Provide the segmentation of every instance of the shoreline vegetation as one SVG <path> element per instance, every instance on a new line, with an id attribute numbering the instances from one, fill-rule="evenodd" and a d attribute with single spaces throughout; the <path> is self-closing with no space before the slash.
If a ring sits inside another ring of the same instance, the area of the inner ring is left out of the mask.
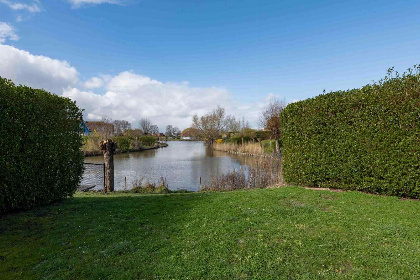
<path id="1" fill-rule="evenodd" d="M 134 152 L 139 152 L 149 150 L 157 149 L 166 147 L 169 145 L 166 143 L 157 143 L 153 146 L 145 146 L 134 149 L 122 150 L 117 148 L 115 154 L 129 153 Z M 102 151 L 98 150 L 84 150 L 83 152 L 85 157 L 99 156 L 103 155 Z"/>
<path id="2" fill-rule="evenodd" d="M 213 144 L 212 147 L 213 150 L 225 152 L 233 154 L 246 155 L 251 156 L 272 157 L 274 158 L 279 156 L 275 152 L 275 140 L 264 140 L 260 143 L 254 142 L 245 142 L 244 144 L 230 143 L 225 143 L 220 141 Z"/>
<path id="3" fill-rule="evenodd" d="M 137 152 L 147 150 L 162 148 L 168 146 L 168 144 L 157 140 L 160 138 L 149 135 L 117 135 L 109 138 L 117 144 L 117 148 L 115 154 L 127 153 L 132 152 Z M 98 156 L 103 154 L 100 149 L 99 145 L 101 141 L 108 138 L 103 135 L 95 132 L 88 136 L 83 136 L 83 143 L 82 150 L 85 157 L 94 156 Z"/>
<path id="4" fill-rule="evenodd" d="M 272 188 L 285 186 L 282 174 L 282 159 L 274 157 L 268 158 L 262 157 L 257 159 L 247 167 L 242 167 L 236 170 L 216 175 L 213 175 L 207 178 L 200 179 L 200 183 L 197 191 L 190 191 L 185 189 L 171 190 L 170 191 L 168 182 L 164 177 L 160 177 L 160 180 L 156 181 L 145 180 L 144 178 L 140 178 L 132 183 L 131 188 L 118 191 L 124 193 L 160 194 L 195 192 L 220 192 L 238 190 Z"/>

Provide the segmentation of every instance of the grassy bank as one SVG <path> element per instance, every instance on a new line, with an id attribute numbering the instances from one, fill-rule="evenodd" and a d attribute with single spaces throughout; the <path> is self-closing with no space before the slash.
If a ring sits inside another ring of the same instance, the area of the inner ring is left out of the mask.
<path id="1" fill-rule="evenodd" d="M 143 151 L 147 150 L 151 150 L 161 148 L 166 147 L 169 145 L 166 143 L 158 143 L 153 146 L 144 146 L 136 148 L 125 150 L 117 149 L 115 153 L 115 154 L 126 153 Z M 84 150 L 83 151 L 85 157 L 103 155 L 103 152 L 98 148 L 94 148 L 96 149 Z"/>
<path id="2" fill-rule="evenodd" d="M 156 149 L 169 146 L 166 143 L 158 142 L 158 139 L 159 138 L 147 135 L 137 137 L 131 136 L 115 136 L 110 139 L 117 143 L 117 147 L 116 154 L 120 153 L 135 152 L 146 150 Z M 100 145 L 101 141 L 106 139 L 104 137 L 96 133 L 92 133 L 91 135 L 83 137 L 83 143 L 82 150 L 85 156 L 95 156 L 102 155 L 102 151 L 100 149 Z"/>
<path id="3" fill-rule="evenodd" d="M 354 192 L 313 191 L 295 187 L 276 188 L 220 193 L 204 193 L 157 195 L 117 194 L 110 195 L 92 194 L 79 194 L 61 203 L 20 213 L 3 216 L 0 222 L 0 274 L 2 279 L 205 279 L 413 279 L 420 278 L 420 224 L 420 202 L 413 200 L 399 200 L 395 197 L 383 197 Z"/>

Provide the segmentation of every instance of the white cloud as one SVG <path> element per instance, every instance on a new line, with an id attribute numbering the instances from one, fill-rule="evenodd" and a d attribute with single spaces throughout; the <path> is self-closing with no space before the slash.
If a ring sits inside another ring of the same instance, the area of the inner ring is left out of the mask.
<path id="1" fill-rule="evenodd" d="M 0 43 L 3 43 L 7 40 L 17 41 L 19 38 L 14 29 L 12 26 L 5 22 L 0 22 Z"/>
<path id="2" fill-rule="evenodd" d="M 22 84 L 36 88 L 43 88 L 54 93 L 62 93 L 63 89 L 75 85 L 78 81 L 78 73 L 76 69 L 70 66 L 68 62 L 50 58 L 43 56 L 33 55 L 28 52 L 21 50 L 11 46 L 0 44 L 0 76 L 13 80 L 17 84 Z"/>
<path id="3" fill-rule="evenodd" d="M 10 0 L 0 0 L 0 2 L 8 6 L 13 10 L 25 10 L 32 13 L 40 12 L 41 10 L 37 4 L 38 3 L 34 3 L 30 5 L 22 3 L 9 1 Z M 37 0 L 36 2 L 38 2 Z"/>
<path id="4" fill-rule="evenodd" d="M 101 119 L 103 115 L 115 119 L 124 119 L 136 126 L 140 118 L 149 118 L 163 130 L 166 125 L 170 124 L 184 128 L 190 125 L 193 114 L 203 114 L 213 109 L 218 105 L 223 105 L 228 103 L 230 99 L 230 93 L 225 89 L 213 87 L 206 88 L 192 87 L 185 83 L 166 83 L 151 79 L 147 77 L 130 72 L 123 72 L 109 79 L 105 86 L 107 91 L 103 95 L 95 93 L 91 91 L 82 91 L 74 87 L 70 87 L 64 91 L 63 95 L 76 101 L 79 106 L 85 109 L 87 119 Z"/>
<path id="5" fill-rule="evenodd" d="M 96 77 L 92 77 L 84 83 L 84 86 L 89 89 L 101 88 L 104 84 L 104 80 L 100 78 Z"/>
<path id="6" fill-rule="evenodd" d="M 108 4 L 120 4 L 123 2 L 120 0 L 68 0 L 72 5 L 73 8 L 78 8 L 82 6 L 89 5 L 95 5 L 107 3 Z"/>
<path id="7" fill-rule="evenodd" d="M 85 110 L 85 119 L 90 120 L 97 120 L 105 116 L 115 119 L 124 119 L 132 123 L 133 127 L 137 127 L 141 118 L 150 118 L 153 123 L 158 125 L 163 132 L 167 124 L 184 128 L 190 126 L 193 114 L 204 115 L 219 105 L 225 108 L 227 113 L 241 119 L 242 117 L 251 122 L 251 126 L 256 126 L 256 122 L 261 109 L 273 95 L 269 95 L 259 102 L 253 102 L 247 103 L 233 98 L 227 89 L 216 87 L 195 87 L 186 82 L 177 83 L 160 81 L 128 71 L 122 72 L 114 76 L 102 75 L 89 79 L 83 83 L 79 83 L 77 70 L 66 62 L 43 56 L 37 56 L 10 46 L 0 44 L 0 76 L 13 80 L 17 84 L 22 84 L 37 88 L 42 88 L 75 100 L 79 107 Z"/>

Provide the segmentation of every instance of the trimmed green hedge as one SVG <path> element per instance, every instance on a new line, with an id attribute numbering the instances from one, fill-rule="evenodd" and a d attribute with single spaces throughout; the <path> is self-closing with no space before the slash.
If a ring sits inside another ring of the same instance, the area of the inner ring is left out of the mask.
<path id="1" fill-rule="evenodd" d="M 83 154 L 81 150 L 82 143 L 81 128 L 82 112 L 73 101 L 47 92 L 39 89 L 34 89 L 24 86 L 16 86 L 10 81 L 0 77 L 0 178 L 0 213 L 22 209 L 28 209 L 36 205 L 46 204 L 72 195 L 76 190 L 83 172 Z"/>
<path id="2" fill-rule="evenodd" d="M 420 198 L 420 76 L 418 67 L 416 73 L 411 72 L 391 78 L 392 72 L 383 80 L 377 83 L 353 90 L 333 92 L 288 105 L 282 113 L 282 127 L 284 171 L 284 177 L 287 182 L 306 186 L 339 188 L 364 191 L 372 193 Z"/>

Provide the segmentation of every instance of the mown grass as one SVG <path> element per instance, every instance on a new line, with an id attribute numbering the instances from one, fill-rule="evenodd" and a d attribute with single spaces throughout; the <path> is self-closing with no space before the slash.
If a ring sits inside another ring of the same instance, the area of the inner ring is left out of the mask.
<path id="1" fill-rule="evenodd" d="M 161 195 L 117 194 L 110 195 L 77 193 L 75 197 L 53 205 L 24 212 L 2 216 L 0 223 L 0 279 L 338 279 L 420 279 L 420 202 L 415 200 L 400 200 L 395 197 L 384 197 L 355 192 L 341 192 L 315 191 L 294 187 L 275 189 L 261 189 L 220 193 L 198 193 Z"/>

